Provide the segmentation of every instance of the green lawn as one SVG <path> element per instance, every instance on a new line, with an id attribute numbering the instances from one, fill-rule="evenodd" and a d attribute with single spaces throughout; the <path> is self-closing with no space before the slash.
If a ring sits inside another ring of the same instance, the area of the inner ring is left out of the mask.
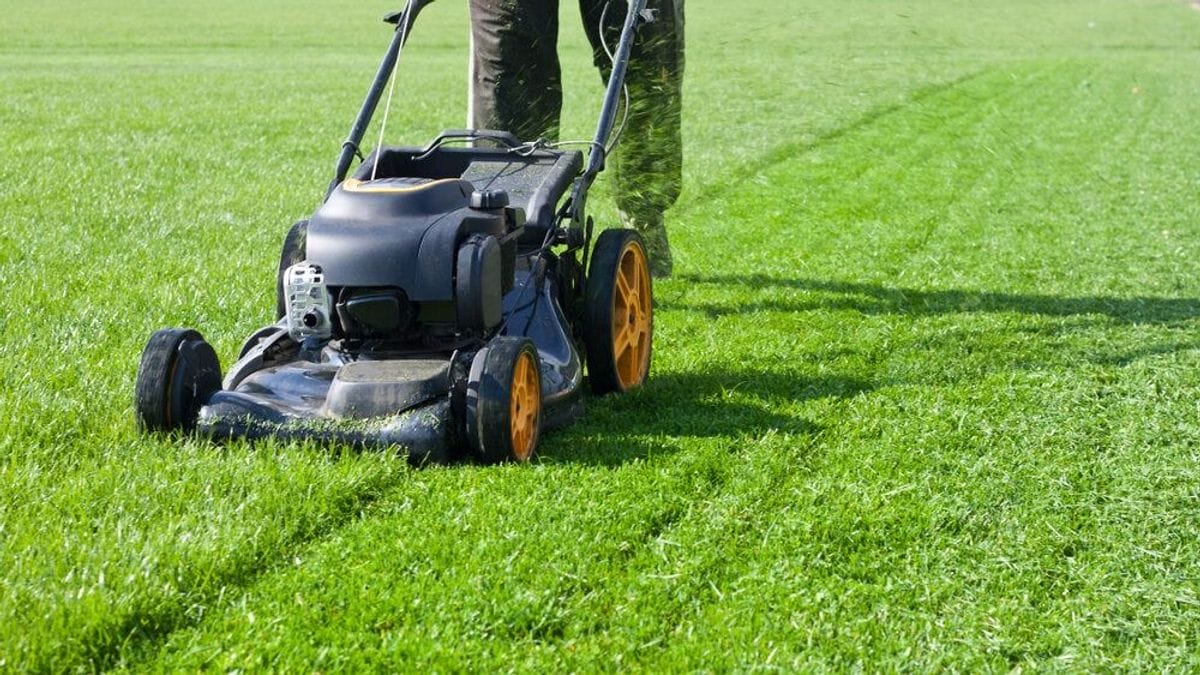
<path id="1" fill-rule="evenodd" d="M 9 1 L 0 30 L 0 372 L 0 670 L 221 669 L 452 671 L 922 669 L 1198 670 L 1200 663 L 1200 15 L 1186 0 L 1010 0 L 1000 3 L 779 0 L 689 3 L 685 196 L 671 216 L 677 277 L 657 285 L 656 350 L 651 384 L 627 398 L 590 399 L 585 420 L 547 438 L 532 466 L 410 468 L 395 458 L 287 444 L 229 445 L 140 437 L 133 426 L 132 389 L 139 352 L 152 329 L 175 324 L 199 327 L 228 365 L 244 337 L 271 318 L 277 249 L 289 224 L 313 210 L 389 33 L 377 18 L 396 4 L 341 2 Z M 423 16 L 405 57 L 389 140 L 417 143 L 464 121 L 467 20 L 463 3 L 441 1 Z M 587 136 L 601 94 L 571 2 L 564 3 L 563 50 L 568 87 L 565 137 Z M 602 182 L 595 213 L 610 223 L 614 212 Z"/>

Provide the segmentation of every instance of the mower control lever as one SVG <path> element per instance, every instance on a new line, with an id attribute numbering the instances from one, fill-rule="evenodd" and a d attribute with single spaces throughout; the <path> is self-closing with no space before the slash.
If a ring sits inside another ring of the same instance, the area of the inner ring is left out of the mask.
<path id="1" fill-rule="evenodd" d="M 502 144 L 511 149 L 518 149 L 524 147 L 518 138 L 507 131 L 459 129 L 457 130 L 446 130 L 441 133 L 414 157 L 418 159 L 422 159 L 447 142 L 456 141 L 491 140 Z"/>
<path id="2" fill-rule="evenodd" d="M 336 165 L 334 177 L 326 192 L 326 199 L 333 193 L 334 188 L 344 180 L 354 157 L 360 154 L 359 146 L 386 85 L 394 70 L 401 51 L 419 12 L 434 0 L 408 0 L 405 9 L 395 18 L 396 30 L 368 91 L 366 99 L 363 103 L 347 137 L 342 146 Z M 390 13 L 384 20 L 391 22 Z"/>

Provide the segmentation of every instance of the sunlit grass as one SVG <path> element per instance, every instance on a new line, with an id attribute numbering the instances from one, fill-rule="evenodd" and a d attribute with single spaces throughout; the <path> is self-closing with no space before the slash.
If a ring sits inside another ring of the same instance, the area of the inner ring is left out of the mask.
<path id="1" fill-rule="evenodd" d="M 391 458 L 297 445 L 222 445 L 136 435 L 131 410 L 134 369 L 147 335 L 165 325 L 198 327 L 228 365 L 244 337 L 271 318 L 276 250 L 289 224 L 313 210 L 388 34 L 376 18 L 392 6 L 348 3 L 105 3 L 82 16 L 64 3 L 17 3 L 0 30 L 0 279 L 9 290 L 0 319 L 0 669 L 284 669 L 495 670 L 909 668 L 1195 669 L 1200 627 L 1200 480 L 1199 199 L 1200 15 L 1185 2 L 827 3 L 767 0 L 689 7 L 685 196 L 670 217 L 678 276 L 658 285 L 654 376 L 648 388 L 623 398 L 592 399 L 580 424 L 546 438 L 534 466 L 411 468 Z M 462 123 L 465 100 L 465 8 L 436 2 L 424 17 L 403 65 L 392 139 L 416 143 Z M 569 137 L 587 136 L 601 87 L 569 7 L 562 31 Z M 603 184 L 593 207 L 603 223 L 614 215 Z"/>

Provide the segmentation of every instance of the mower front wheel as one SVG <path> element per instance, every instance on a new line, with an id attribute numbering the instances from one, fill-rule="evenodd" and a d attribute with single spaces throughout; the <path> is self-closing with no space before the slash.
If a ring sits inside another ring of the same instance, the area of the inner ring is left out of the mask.
<path id="1" fill-rule="evenodd" d="M 508 461 L 526 462 L 534 455 L 539 438 L 541 421 L 541 393 L 540 360 L 533 342 L 526 337 L 502 336 L 493 339 L 474 357 L 467 384 L 466 405 L 466 430 L 469 444 L 479 459 L 487 463 L 498 463 Z"/>
<path id="2" fill-rule="evenodd" d="M 584 338 L 589 379 L 594 392 L 601 394 L 626 392 L 643 385 L 649 374 L 653 333 L 653 304 L 651 280 L 644 242 L 636 231 L 628 229 L 610 229 L 601 233 L 592 254 L 586 285 Z"/>
<path id="3" fill-rule="evenodd" d="M 144 349 L 137 373 L 135 388 L 135 410 L 138 427 L 147 432 L 191 431 L 195 427 L 200 407 L 206 399 L 221 388 L 220 364 L 216 353 L 198 332 L 188 329 L 165 329 L 154 332 Z"/>

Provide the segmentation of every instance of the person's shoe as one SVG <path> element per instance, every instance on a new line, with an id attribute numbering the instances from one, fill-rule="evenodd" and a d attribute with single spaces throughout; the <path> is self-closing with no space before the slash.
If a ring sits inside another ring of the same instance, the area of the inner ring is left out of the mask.
<path id="1" fill-rule="evenodd" d="M 655 278 L 667 278 L 672 275 L 673 267 L 673 261 L 665 225 L 660 218 L 649 221 L 622 216 L 625 227 L 634 229 L 639 232 L 645 245 L 649 268 L 651 276 Z"/>

